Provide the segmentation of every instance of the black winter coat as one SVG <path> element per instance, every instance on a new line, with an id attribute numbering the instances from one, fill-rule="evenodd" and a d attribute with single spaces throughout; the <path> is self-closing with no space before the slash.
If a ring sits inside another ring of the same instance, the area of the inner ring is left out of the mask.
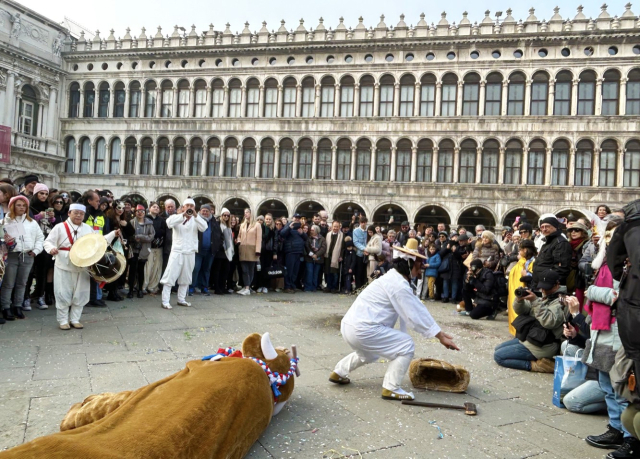
<path id="1" fill-rule="evenodd" d="M 153 217 L 150 213 L 146 216 L 153 222 L 153 226 L 155 231 L 154 240 L 151 247 L 154 248 L 163 248 L 166 235 L 167 231 L 166 219 L 160 215 Z"/>
<path id="2" fill-rule="evenodd" d="M 495 305 L 498 301 L 498 293 L 496 289 L 495 280 L 492 270 L 483 267 L 476 277 L 471 277 L 465 288 L 474 290 L 475 292 L 476 303 L 480 305 L 483 303 L 486 305 Z"/>
<path id="3" fill-rule="evenodd" d="M 571 261 L 573 253 L 572 247 L 566 238 L 562 235 L 561 231 L 558 230 L 546 237 L 546 242 L 541 248 L 535 261 L 533 272 L 532 284 L 533 288 L 537 288 L 537 283 L 542 273 L 550 269 L 557 272 L 560 277 L 560 285 L 566 285 L 566 280 L 571 268 Z"/>
<path id="4" fill-rule="evenodd" d="M 344 275 L 349 273 L 349 269 L 352 269 L 352 274 L 355 274 L 356 266 L 358 259 L 355 248 L 350 251 L 346 249 L 343 252 L 343 263 L 342 274 Z"/>
<path id="5" fill-rule="evenodd" d="M 305 243 L 307 239 L 307 234 L 303 233 L 301 234 L 296 230 L 291 229 L 290 224 L 288 224 L 280 231 L 280 235 L 284 241 L 284 251 L 285 255 L 290 253 L 293 254 L 303 254 L 305 250 Z"/>
<path id="6" fill-rule="evenodd" d="M 219 219 L 213 218 L 207 222 L 209 226 L 210 230 L 210 237 L 211 243 L 210 252 L 215 256 L 222 247 L 223 243 L 223 238 L 221 229 Z M 198 251 L 201 252 L 202 248 L 202 240 L 204 232 L 198 231 Z"/>
<path id="7" fill-rule="evenodd" d="M 168 227 L 165 232 L 165 235 L 163 249 L 163 253 L 164 255 L 168 255 L 171 253 L 172 243 L 173 230 L 169 230 Z M 169 217 L 169 216 L 165 211 L 164 213 L 160 215 L 165 219 L 165 224 L 166 226 L 166 221 Z"/>

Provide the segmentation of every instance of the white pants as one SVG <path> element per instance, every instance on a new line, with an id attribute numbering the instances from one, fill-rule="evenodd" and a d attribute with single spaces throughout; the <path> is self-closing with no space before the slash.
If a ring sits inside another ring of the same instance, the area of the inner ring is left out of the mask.
<path id="1" fill-rule="evenodd" d="M 178 302 L 185 302 L 187 290 L 192 281 L 192 275 L 195 264 L 195 253 L 186 254 L 171 252 L 166 269 L 160 281 L 163 285 L 162 298 L 162 304 L 168 304 L 170 300 L 170 294 L 172 286 L 178 283 Z"/>
<path id="2" fill-rule="evenodd" d="M 54 294 L 56 299 L 57 319 L 60 325 L 72 323 L 79 323 L 84 305 L 88 303 L 90 298 L 90 277 L 87 271 L 75 272 L 67 271 L 54 267 Z"/>
<path id="3" fill-rule="evenodd" d="M 348 377 L 349 373 L 362 365 L 376 361 L 380 356 L 391 360 L 383 381 L 383 388 L 394 391 L 400 388 L 403 379 L 409 367 L 415 351 L 415 347 L 412 339 L 408 334 L 398 330 L 382 326 L 373 327 L 366 329 L 357 329 L 350 325 L 344 323 L 340 326 L 343 338 L 355 351 L 338 362 L 334 370 L 340 377 Z"/>
<path id="4" fill-rule="evenodd" d="M 144 270 L 145 277 L 143 285 L 143 289 L 147 289 L 153 291 L 157 289 L 162 274 L 163 254 L 163 248 L 151 248 L 149 256 L 145 265 L 145 272 Z"/>

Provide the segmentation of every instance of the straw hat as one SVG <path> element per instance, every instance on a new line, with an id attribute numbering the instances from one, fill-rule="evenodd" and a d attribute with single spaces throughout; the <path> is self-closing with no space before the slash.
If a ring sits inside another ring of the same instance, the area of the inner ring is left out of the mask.
<path id="1" fill-rule="evenodd" d="M 428 259 L 426 256 L 422 255 L 418 252 L 418 240 L 413 238 L 409 238 L 406 243 L 405 247 L 395 247 L 397 246 L 392 247 L 394 251 L 398 251 L 406 254 L 424 259 Z"/>
<path id="2" fill-rule="evenodd" d="M 121 253 L 113 251 L 105 253 L 104 260 L 100 260 L 93 265 L 89 267 L 89 271 L 92 278 L 96 281 L 110 283 L 120 278 L 126 269 L 126 258 Z"/>
<path id="3" fill-rule="evenodd" d="M 82 237 L 75 242 L 70 250 L 69 257 L 72 264 L 78 267 L 87 267 L 92 265 L 101 259 L 105 253 L 107 246 L 106 240 L 101 234 L 93 233 Z"/>
<path id="4" fill-rule="evenodd" d="M 414 359 L 411 363 L 409 371 L 410 381 L 415 388 L 448 392 L 461 393 L 467 390 L 470 380 L 470 373 L 463 367 L 458 365 L 454 365 L 441 360 L 423 358 L 425 359 Z"/>

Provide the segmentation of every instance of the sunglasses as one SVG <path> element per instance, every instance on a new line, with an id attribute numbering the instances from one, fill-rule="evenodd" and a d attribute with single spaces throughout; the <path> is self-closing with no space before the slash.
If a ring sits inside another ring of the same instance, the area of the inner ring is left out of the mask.
<path id="1" fill-rule="evenodd" d="M 66 199 L 69 198 L 69 195 L 65 193 L 64 192 L 61 196 Z"/>
<path id="2" fill-rule="evenodd" d="M 575 228 L 571 228 L 566 231 L 570 233 L 575 232 L 582 232 L 582 230 L 580 229 Z"/>
<path id="3" fill-rule="evenodd" d="M 224 214 L 225 215 L 221 215 L 223 216 L 221 217 L 228 218 L 231 216 L 229 215 Z"/>
<path id="4" fill-rule="evenodd" d="M 62 201 L 56 201 L 55 200 L 54 205 L 62 205 L 65 203 Z"/>

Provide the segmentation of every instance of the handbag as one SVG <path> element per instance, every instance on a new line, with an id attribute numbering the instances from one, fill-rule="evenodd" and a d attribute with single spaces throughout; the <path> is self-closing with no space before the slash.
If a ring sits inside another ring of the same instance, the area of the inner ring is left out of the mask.
<path id="1" fill-rule="evenodd" d="M 588 369 L 587 365 L 581 362 L 584 349 L 579 349 L 574 356 L 569 356 L 566 352 L 561 356 L 555 356 L 554 382 L 552 403 L 556 406 L 562 408 L 566 408 L 562 402 L 564 396 L 581 385 L 585 382 Z"/>
<path id="2" fill-rule="evenodd" d="M 450 261 L 451 256 L 446 256 L 442 261 L 438 269 L 438 273 L 446 273 L 450 271 L 451 270 Z"/>
<path id="3" fill-rule="evenodd" d="M 638 394 L 637 379 L 635 368 L 635 364 L 633 360 L 627 357 L 624 348 L 621 346 L 616 355 L 614 364 L 609 373 L 613 389 L 616 394 L 626 399 L 631 403 L 640 403 L 640 395 Z"/>
<path id="4" fill-rule="evenodd" d="M 267 275 L 269 279 L 276 279 L 284 277 L 284 267 L 275 261 L 271 264 L 271 265 L 267 271 Z"/>

